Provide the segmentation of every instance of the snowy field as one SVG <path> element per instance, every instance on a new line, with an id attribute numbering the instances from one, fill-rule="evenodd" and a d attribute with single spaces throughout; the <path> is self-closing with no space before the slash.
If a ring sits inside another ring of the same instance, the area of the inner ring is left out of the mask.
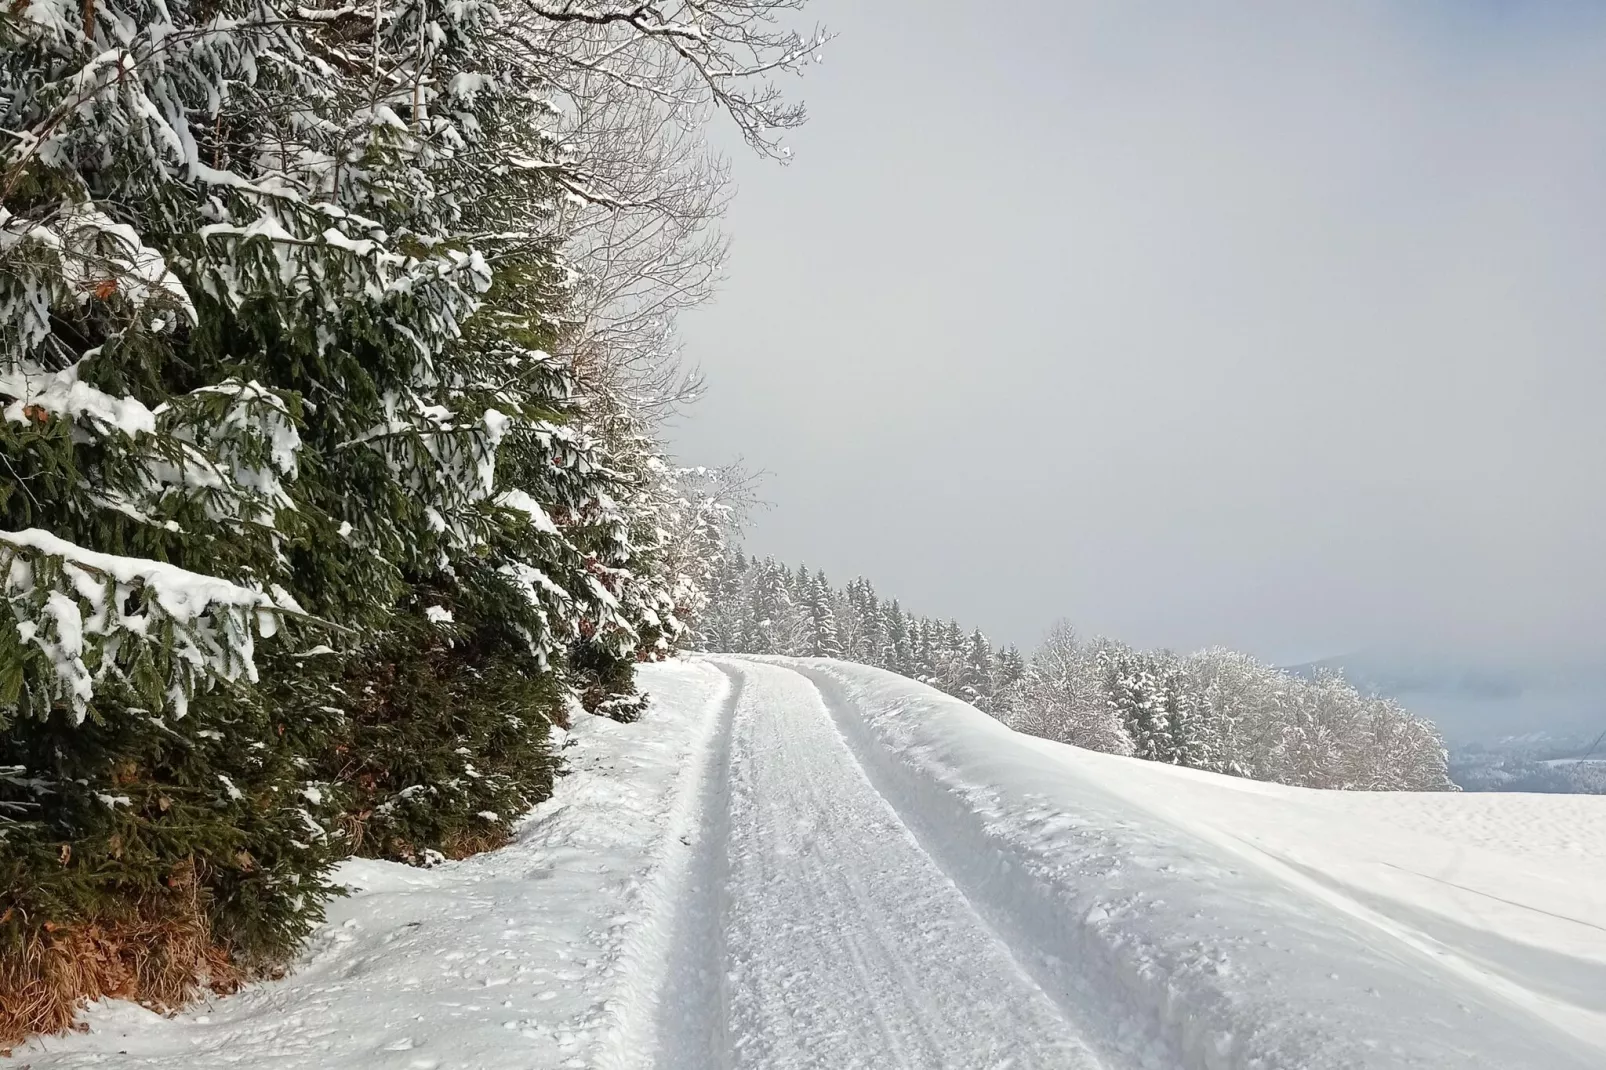
<path id="1" fill-rule="evenodd" d="M 123 1004 L 94 1008 L 90 1033 L 36 1043 L 14 1059 L 32 1070 L 78 1067 L 349 1067 L 359 1070 L 952 1067 L 1141 1070 L 1386 1070 L 1406 1067 L 1571 1070 L 1606 1067 L 1606 796 L 1334 794 L 1279 787 L 1097 754 L 1014 734 L 966 705 L 886 672 L 845 663 L 717 658 L 644 670 L 654 703 L 640 725 L 580 718 L 567 753 L 572 771 L 506 850 L 426 871 L 370 862 L 349 863 L 340 878 L 359 890 L 337 903 L 294 976 L 165 1020 Z"/>

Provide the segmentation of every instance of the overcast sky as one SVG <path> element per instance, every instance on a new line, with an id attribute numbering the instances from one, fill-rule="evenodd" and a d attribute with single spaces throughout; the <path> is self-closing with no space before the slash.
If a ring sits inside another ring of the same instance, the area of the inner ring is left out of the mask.
<path id="1" fill-rule="evenodd" d="M 1286 662 L 1384 642 L 1606 645 L 1606 4 L 1474 2 L 1318 3 L 816 0 L 807 12 L 841 35 L 796 89 L 812 112 L 787 169 L 739 157 L 730 279 L 717 302 L 683 323 L 689 355 L 707 373 L 707 396 L 673 432 L 682 459 L 713 464 L 738 456 L 769 473 L 748 549 L 822 567 L 839 583 L 861 573 L 915 611 L 950 617 L 1027 646 L 1056 618 L 1142 645 L 1231 645 Z"/>

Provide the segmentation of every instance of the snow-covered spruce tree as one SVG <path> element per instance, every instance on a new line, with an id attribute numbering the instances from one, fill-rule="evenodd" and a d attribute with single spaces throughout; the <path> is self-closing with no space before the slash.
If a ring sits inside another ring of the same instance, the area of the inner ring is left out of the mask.
<path id="1" fill-rule="evenodd" d="M 650 503 L 638 511 L 652 527 L 638 542 L 637 555 L 646 567 L 637 566 L 636 575 L 656 586 L 658 599 L 673 615 L 660 620 L 652 616 L 636 628 L 641 637 L 636 655 L 642 660 L 658 660 L 695 641 L 702 618 L 716 612 L 715 593 L 731 586 L 730 567 L 742 568 L 740 554 L 732 554 L 728 539 L 752 505 L 752 478 L 741 466 L 669 468 L 656 453 L 647 454 L 654 477 L 647 484 L 655 489 Z"/>
<path id="2" fill-rule="evenodd" d="M 1002 694 L 1011 691 L 1019 686 L 1027 675 L 1027 666 L 1017 647 L 1012 644 L 1001 650 L 998 656 L 997 676 L 998 680 L 998 692 Z"/>
<path id="3" fill-rule="evenodd" d="M 0 563 L 8 609 L 0 619 L 0 872 L 0 1040 L 66 1024 L 77 997 L 111 991 L 169 1005 L 206 977 L 216 987 L 282 959 L 316 918 L 332 848 L 302 756 L 319 747 L 328 716 L 292 717 L 257 684 L 269 670 L 255 645 L 301 615 L 290 586 L 295 549 L 325 518 L 302 506 L 298 488 L 306 460 L 303 399 L 278 387 L 255 351 L 222 345 L 248 297 L 258 318 L 308 329 L 275 247 L 272 204 L 306 205 L 294 189 L 278 191 L 257 158 L 249 175 L 227 169 L 226 153 L 258 154 L 252 122 L 272 120 L 268 101 L 302 90 L 301 43 L 262 5 L 160 6 L 135 3 L 17 5 L 0 17 L 0 122 L 9 137 L 0 171 L 0 449 L 9 475 L 0 491 Z M 209 234 L 234 209 L 261 225 L 255 244 Z M 371 280 L 375 273 L 342 249 L 328 266 L 338 285 Z M 290 628 L 297 648 L 309 642 L 305 629 Z"/>
<path id="4" fill-rule="evenodd" d="M 468 337 L 504 363 L 495 412 L 507 417 L 484 527 L 470 547 L 445 550 L 442 565 L 407 570 L 408 587 L 389 626 L 365 643 L 332 686 L 333 701 L 346 711 L 346 734 L 319 764 L 326 775 L 346 785 L 348 826 L 358 852 L 415 861 L 459 856 L 504 842 L 514 820 L 550 790 L 552 765 L 546 742 L 549 723 L 561 719 L 563 685 L 557 674 L 571 645 L 585 632 L 631 636 L 615 598 L 619 570 L 600 563 L 628 556 L 611 499 L 598 490 L 612 479 L 586 438 L 569 434 L 561 422 L 566 378 L 549 357 L 507 338 L 480 337 L 471 326 Z"/>
<path id="5" fill-rule="evenodd" d="M 724 468 L 673 468 L 636 413 L 620 412 L 610 421 L 591 420 L 589 426 L 611 426 L 605 436 L 617 507 L 628 520 L 622 556 L 597 553 L 592 567 L 607 590 L 617 597 L 619 625 L 610 630 L 586 627 L 570 649 L 570 679 L 586 710 L 624 721 L 635 720 L 646 706 L 648 696 L 637 691 L 633 675 L 636 663 L 666 658 L 696 638 L 695 625 L 711 608 L 711 589 L 725 584 L 727 534 L 748 504 L 750 479 L 737 465 Z"/>
<path id="6" fill-rule="evenodd" d="M 112 991 L 170 1003 L 204 976 L 216 984 L 283 959 L 318 913 L 325 865 L 341 849 L 319 810 L 340 802 L 365 849 L 408 857 L 492 841 L 548 781 L 543 734 L 556 697 L 548 659 L 587 611 L 604 621 L 609 607 L 587 559 L 618 526 L 598 516 L 604 470 L 559 427 L 568 387 L 535 349 L 559 278 L 550 247 L 499 235 L 511 204 L 532 212 L 551 198 L 536 159 L 531 88 L 486 48 L 500 15 L 492 5 L 397 5 L 355 27 L 349 9 L 298 9 L 295 19 L 264 5 L 152 6 L 137 3 L 21 6 L 4 16 L 5 197 L 0 226 L 5 487 L 4 570 L 10 614 L 0 619 L 4 738 L 0 864 L 9 891 L 0 961 L 3 1006 L 31 1008 L 0 1033 L 59 1027 L 70 1006 L 34 996 Z M 535 502 L 569 506 L 585 538 L 565 536 Z M 493 280 L 483 249 L 498 257 L 499 318 L 475 316 Z M 290 623 L 293 643 L 254 643 Z"/>
<path id="7" fill-rule="evenodd" d="M 1188 679 L 1179 667 L 1174 666 L 1165 673 L 1162 683 L 1166 733 L 1170 736 L 1166 760 L 1174 764 L 1201 769 L 1211 769 L 1215 764 L 1210 727 L 1205 718 L 1202 696 L 1190 687 Z"/>
<path id="8" fill-rule="evenodd" d="M 990 712 L 996 688 L 996 654 L 984 633 L 975 628 L 966 643 L 963 674 L 959 683 L 959 697 L 986 712 Z"/>
<path id="9" fill-rule="evenodd" d="M 881 618 L 877 595 L 869 581 L 862 577 L 848 583 L 846 590 L 846 604 L 848 611 L 844 616 L 844 656 L 849 660 L 865 664 L 879 665 L 884 638 L 881 631 Z"/>
<path id="10" fill-rule="evenodd" d="M 631 441 L 606 442 L 594 424 L 595 398 L 586 398 L 571 366 L 547 354 L 561 334 L 569 274 L 556 256 L 553 220 L 563 178 L 540 70 L 506 48 L 522 24 L 519 13 L 495 4 L 425 4 L 394 15 L 397 47 L 412 47 L 398 65 L 414 75 L 390 79 L 390 110 L 410 116 L 405 135 L 430 202 L 395 224 L 431 249 L 468 248 L 490 268 L 486 287 L 433 356 L 429 376 L 407 387 L 393 417 L 333 448 L 367 445 L 411 494 L 403 509 L 413 538 L 399 548 L 402 593 L 386 626 L 350 658 L 337 686 L 350 734 L 325 760 L 328 773 L 352 787 L 346 823 L 361 851 L 414 861 L 464 854 L 502 842 L 516 817 L 551 789 L 547 725 L 562 717 L 558 671 L 591 672 L 576 656 L 599 650 L 625 668 L 609 693 L 627 691 L 640 625 L 659 604 L 631 595 L 641 562 L 631 539 L 641 532 L 640 471 L 647 463 Z"/>
<path id="11" fill-rule="evenodd" d="M 843 653 L 833 605 L 833 592 L 823 572 L 818 570 L 812 579 L 804 580 L 807 598 L 804 607 L 806 614 L 806 653 L 813 657 L 840 658 Z"/>
<path id="12" fill-rule="evenodd" d="M 951 693 L 957 693 L 963 682 L 966 644 L 963 632 L 956 620 L 950 618 L 938 627 L 932 641 L 933 647 L 934 678 L 938 687 Z"/>
<path id="13" fill-rule="evenodd" d="M 937 669 L 934 641 L 937 625 L 930 617 L 912 618 L 910 625 L 910 640 L 913 653 L 913 674 L 916 679 L 934 685 L 937 678 Z"/>
<path id="14" fill-rule="evenodd" d="M 885 640 L 884 666 L 892 671 L 908 676 L 914 676 L 914 657 L 911 641 L 908 615 L 903 612 L 898 600 L 882 602 L 883 629 Z"/>
<path id="15" fill-rule="evenodd" d="M 1174 757 L 1174 747 L 1167 716 L 1162 672 L 1152 658 L 1147 655 L 1123 652 L 1115 656 L 1112 668 L 1109 701 L 1122 720 L 1133 745 L 1134 756 L 1151 761 L 1172 762 Z"/>
<path id="16" fill-rule="evenodd" d="M 772 558 L 767 558 L 752 567 L 753 578 L 750 591 L 748 617 L 742 640 L 743 652 L 762 654 L 786 654 L 791 652 L 801 628 L 801 621 L 797 608 L 792 601 L 785 569 Z"/>
<path id="17" fill-rule="evenodd" d="M 623 522 L 613 537 L 614 553 L 594 545 L 590 564 L 597 593 L 610 600 L 613 620 L 605 622 L 586 621 L 568 648 L 569 675 L 584 710 L 625 722 L 639 718 L 648 698 L 638 692 L 634 682 L 635 662 L 666 656 L 686 629 L 682 619 L 699 608 L 691 600 L 701 597 L 701 588 L 689 580 L 677 585 L 662 559 L 666 551 L 673 492 L 672 473 L 652 442 L 627 413 L 614 412 L 587 422 L 604 436 L 609 470 L 618 480 L 611 499 L 614 512 Z M 661 574 L 670 582 L 658 582 Z"/>
<path id="18" fill-rule="evenodd" d="M 696 643 L 699 649 L 712 652 L 738 652 L 748 604 L 746 583 L 748 563 L 746 556 L 738 546 L 730 546 L 715 562 L 707 591 L 709 603 L 696 623 Z"/>

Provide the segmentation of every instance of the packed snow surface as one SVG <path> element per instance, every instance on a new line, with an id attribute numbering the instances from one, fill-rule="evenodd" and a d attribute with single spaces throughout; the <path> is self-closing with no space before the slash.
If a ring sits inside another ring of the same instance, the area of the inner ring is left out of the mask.
<path id="1" fill-rule="evenodd" d="M 580 717 L 568 753 L 572 771 L 506 850 L 429 870 L 357 861 L 340 874 L 357 892 L 338 902 L 294 976 L 165 1020 L 122 1004 L 96 1007 L 89 1034 L 41 1041 L 17 1055 L 27 1067 L 351 1067 L 357 1070 L 914 1067 L 1146 1070 L 1390 1070 L 1400 1068 L 1577 1070 L 1606 1068 L 1606 797 L 1343 793 L 1284 788 L 1103 755 L 1018 735 L 962 703 L 883 671 L 828 661 L 714 658 L 644 670 L 654 703 L 635 726 Z"/>

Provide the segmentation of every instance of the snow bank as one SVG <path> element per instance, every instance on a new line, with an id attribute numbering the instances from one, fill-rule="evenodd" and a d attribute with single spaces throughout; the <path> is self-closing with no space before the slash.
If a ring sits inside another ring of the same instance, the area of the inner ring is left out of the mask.
<path id="1" fill-rule="evenodd" d="M 336 877 L 355 892 L 331 903 L 327 918 L 292 976 L 165 1019 L 128 1003 L 108 1001 L 90 1009 L 88 1034 L 38 1040 L 15 1055 L 19 1070 L 107 1067 L 176 1070 L 226 1066 L 250 1070 L 530 1070 L 591 1066 L 625 1042 L 652 965 L 666 867 L 672 869 L 683 846 L 671 833 L 673 816 L 701 786 L 696 771 L 729 685 L 723 674 L 704 664 L 666 664 L 642 673 L 655 698 L 644 720 L 630 726 L 577 713 L 566 754 L 570 770 L 548 802 L 535 809 L 508 848 L 426 870 L 363 859 L 347 862 Z"/>
<path id="2" fill-rule="evenodd" d="M 1385 1070 L 1396 1067 L 1581 1070 L 1606 1063 L 1606 798 L 1324 793 L 1263 784 L 1104 755 L 1018 735 L 963 703 L 882 670 L 828 661 L 776 659 L 810 675 L 876 787 L 1045 988 L 1102 1008 L 1113 1029 L 1162 1033 L 1190 1070 Z"/>

